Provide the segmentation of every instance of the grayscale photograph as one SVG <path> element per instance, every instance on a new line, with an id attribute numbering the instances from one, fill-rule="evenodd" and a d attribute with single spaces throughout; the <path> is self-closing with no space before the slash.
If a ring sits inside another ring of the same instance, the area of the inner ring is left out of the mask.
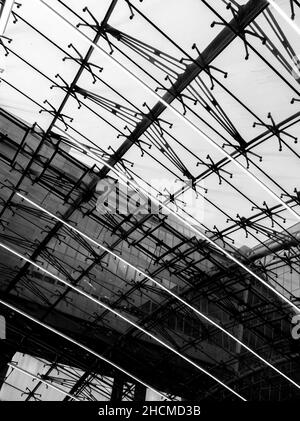
<path id="1" fill-rule="evenodd" d="M 129 419 L 139 416 L 206 416 L 224 406 L 224 416 L 236 407 L 247 413 L 253 403 L 281 403 L 300 400 L 300 0 L 0 0 L 0 404 L 26 413 L 43 404 L 44 414 L 81 402 L 77 414 L 85 418 L 107 416 Z"/>

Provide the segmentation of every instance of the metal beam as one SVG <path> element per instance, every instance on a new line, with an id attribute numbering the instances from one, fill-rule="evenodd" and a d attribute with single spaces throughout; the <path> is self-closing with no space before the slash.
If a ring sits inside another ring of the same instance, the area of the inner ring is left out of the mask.
<path id="1" fill-rule="evenodd" d="M 11 361 L 16 351 L 7 340 L 0 340 L 0 389 L 5 381 L 9 367 L 7 364 Z"/>
<path id="2" fill-rule="evenodd" d="M 228 45 L 238 37 L 238 33 L 250 24 L 268 5 L 267 0 L 250 0 L 246 5 L 242 7 L 234 19 L 230 21 L 229 26 L 224 28 L 193 63 L 189 65 L 183 74 L 179 76 L 177 80 L 169 90 L 164 95 L 162 99 L 170 105 L 196 77 L 226 49 Z M 107 163 L 113 167 L 124 155 L 146 130 L 151 126 L 152 122 L 160 116 L 167 108 L 164 104 L 158 102 L 136 127 L 130 135 L 110 158 Z M 110 167 L 104 166 L 99 173 L 100 178 L 104 177 L 110 172 Z"/>
<path id="3" fill-rule="evenodd" d="M 14 0 L 4 0 L 4 3 L 0 11 L 0 37 L 4 34 L 9 20 L 12 9 L 14 5 Z"/>
<path id="4" fill-rule="evenodd" d="M 122 400 L 123 390 L 124 384 L 124 380 L 123 376 L 118 373 L 114 378 L 114 381 L 112 389 L 111 398 L 110 400 L 113 402 L 121 402 Z"/>
<path id="5" fill-rule="evenodd" d="M 134 401 L 140 402 L 144 402 L 146 399 L 146 395 L 147 389 L 142 385 L 136 384 L 135 386 L 134 397 Z"/>
<path id="6" fill-rule="evenodd" d="M 247 259 L 253 262 L 264 257 L 266 257 L 274 253 L 279 252 L 283 250 L 288 250 L 294 247 L 299 247 L 300 237 L 300 231 L 296 232 L 293 232 L 293 237 L 291 238 L 286 235 L 286 239 L 282 238 L 281 240 L 275 241 L 266 242 L 265 245 L 256 247 L 249 252 L 249 255 L 247 255 Z"/>

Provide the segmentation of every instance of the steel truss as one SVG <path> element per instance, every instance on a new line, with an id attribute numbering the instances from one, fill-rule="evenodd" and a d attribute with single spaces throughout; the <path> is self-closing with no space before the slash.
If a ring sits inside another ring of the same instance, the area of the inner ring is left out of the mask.
<path id="1" fill-rule="evenodd" d="M 183 305 L 129 269 L 120 268 L 108 253 L 97 250 L 82 237 L 19 199 L 15 192 L 28 193 L 83 231 L 104 238 L 104 244 L 144 270 L 197 308 L 218 319 L 223 327 L 240 338 L 262 356 L 299 383 L 299 347 L 290 336 L 290 321 L 294 311 L 210 245 L 185 232 L 166 215 L 115 214 L 98 212 L 96 185 L 109 175 L 110 168 L 96 163 L 91 168 L 68 153 L 73 145 L 67 135 L 72 132 L 83 139 L 82 149 L 77 145 L 77 153 L 84 155 L 87 141 L 91 151 L 134 180 L 143 179 L 125 155 L 131 148 L 162 166 L 194 193 L 200 196 L 227 221 L 227 228 L 200 226 L 212 239 L 297 303 L 297 298 L 279 282 L 278 270 L 282 267 L 292 274 L 299 274 L 299 231 L 285 228 L 286 210 L 281 204 L 257 203 L 235 183 L 229 158 L 214 161 L 211 156 L 201 157 L 186 148 L 184 140 L 174 133 L 173 124 L 165 117 L 166 107 L 158 101 L 151 109 L 146 103 L 140 108 L 120 93 L 101 74 L 102 67 L 92 61 L 93 46 L 84 55 L 72 43 L 66 51 L 23 18 L 19 12 L 13 11 L 14 23 L 24 25 L 58 50 L 65 61 L 71 60 L 79 66 L 73 81 L 65 81 L 60 74 L 50 77 L 15 51 L 10 39 L 0 38 L 0 45 L 5 55 L 11 55 L 49 82 L 49 88 L 63 90 L 64 98 L 57 109 L 46 99 L 42 105 L 20 86 L 15 86 L 4 76 L 1 82 L 53 119 L 46 131 L 36 124 L 30 127 L 4 110 L 0 110 L 0 120 L 11 128 L 1 130 L 0 240 L 38 263 L 58 273 L 66 280 L 117 310 L 201 365 L 248 398 L 288 399 L 299 395 L 298 391 L 219 331 L 207 324 Z M 277 20 L 267 6 L 267 1 L 251 1 L 243 8 L 236 2 L 221 1 L 233 15 L 229 22 L 208 1 L 201 1 L 215 15 L 223 29 L 202 53 L 194 43 L 192 50 L 198 54 L 195 59 L 180 47 L 132 2 L 126 0 L 131 18 L 140 18 L 166 38 L 179 51 L 176 57 L 111 26 L 109 21 L 119 1 L 114 0 L 101 21 L 86 7 L 83 14 L 77 16 L 79 24 L 94 32 L 94 43 L 102 41 L 112 54 L 118 54 L 145 73 L 164 100 L 207 127 L 236 160 L 243 160 L 249 170 L 256 169 L 276 187 L 288 205 L 299 212 L 299 187 L 293 184 L 288 191 L 264 169 L 260 146 L 277 142 L 279 154 L 283 151 L 298 159 L 294 130 L 299 123 L 299 111 L 280 122 L 267 110 L 265 121 L 226 86 L 227 72 L 214 65 L 214 61 L 234 42 L 241 41 L 246 53 L 244 59 L 255 53 L 290 91 L 292 103 L 296 106 L 299 99 L 299 81 L 291 81 L 295 51 Z M 74 292 L 4 252 L 1 256 L 1 298 L 90 345 L 126 369 L 131 370 L 170 398 L 220 399 L 229 398 L 228 392 L 165 350 L 158 347 L 135 329 L 116 322 L 111 313 L 92 306 Z M 130 379 L 123 378 L 118 392 L 113 392 L 118 376 L 115 371 L 63 341 L 28 322 L 24 329 L 22 318 L 7 311 L 9 334 L 2 355 L 6 365 L 16 352 L 23 352 L 46 362 L 47 370 L 41 379 L 65 387 L 68 393 L 81 400 L 108 399 L 134 399 L 137 387 Z M 73 117 L 65 113 L 66 105 L 72 101 L 115 131 L 116 137 L 125 139 L 120 146 L 109 154 L 73 125 Z M 212 200 L 200 183 L 215 176 L 219 184 L 228 186 L 248 202 L 248 215 L 230 215 Z M 219 99 L 219 89 L 253 118 L 253 126 L 263 128 L 258 135 L 245 139 Z M 238 231 L 244 231 L 246 237 L 256 239 L 257 248 L 246 253 L 236 248 L 233 238 Z M 101 84 L 110 90 L 111 97 L 101 96 L 80 86 L 82 74 L 89 74 L 94 84 Z M 156 191 L 171 205 L 184 211 L 183 189 L 175 193 Z M 41 382 L 23 391 L 27 400 L 39 400 Z M 266 48 L 283 69 L 282 73 L 262 55 Z M 272 38 L 260 26 L 259 19 L 264 19 L 272 32 Z M 187 152 L 194 166 L 181 157 L 178 147 Z M 66 129 L 66 136 L 57 135 L 56 126 Z M 275 44 L 273 37 L 280 39 L 281 49 Z M 297 2 L 290 2 L 293 15 Z M 4 379 L 9 384 L 9 370 Z M 156 77 L 159 71 L 164 82 Z M 70 12 L 68 5 L 59 1 Z"/>

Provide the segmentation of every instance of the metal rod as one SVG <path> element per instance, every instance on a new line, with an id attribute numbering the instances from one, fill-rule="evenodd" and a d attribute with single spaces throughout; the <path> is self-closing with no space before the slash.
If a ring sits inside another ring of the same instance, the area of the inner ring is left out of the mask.
<path id="1" fill-rule="evenodd" d="M 48 275 L 52 277 L 59 282 L 64 284 L 86 298 L 107 310 L 134 327 L 157 342 L 164 347 L 194 367 L 201 372 L 205 374 L 235 395 L 241 400 L 245 401 L 247 400 L 233 389 L 227 386 L 224 382 L 196 363 L 176 350 L 166 343 L 134 322 L 129 319 L 108 306 L 102 302 L 86 293 L 72 284 L 68 282 L 27 258 L 9 247 L 0 242 L 0 246 L 7 251 L 37 268 Z M 300 389 L 300 386 L 296 386 Z M 131 375 L 132 379 L 134 377 Z M 1 299 L 0 303 L 2 303 Z"/>
<path id="2" fill-rule="evenodd" d="M 5 0 L 1 10 L 0 19 L 0 38 L 3 34 L 4 35 L 10 16 L 12 9 L 14 5 L 14 0 Z"/>
<path id="3" fill-rule="evenodd" d="M 26 375 L 31 377 L 46 385 L 67 396 L 75 400 L 76 401 L 81 401 L 81 400 L 56 386 L 51 383 L 46 381 L 40 377 L 22 368 L 17 366 L 16 364 L 8 363 L 7 365 L 12 368 L 17 370 L 25 374 Z"/>
<path id="4" fill-rule="evenodd" d="M 269 3 L 283 19 L 287 22 L 298 35 L 300 35 L 300 29 L 292 19 L 290 19 L 288 15 L 282 10 L 280 6 L 278 6 L 274 0 L 268 0 Z"/>
<path id="5" fill-rule="evenodd" d="M 207 135 L 195 124 L 190 120 L 184 116 L 165 100 L 154 91 L 140 78 L 125 66 L 113 57 L 83 33 L 52 7 L 43 0 L 38 0 L 55 14 L 60 17 L 67 26 L 71 27 L 91 46 L 92 46 L 112 61 L 128 75 L 135 80 L 154 97 L 158 99 L 164 106 L 170 110 L 181 120 L 203 137 L 203 139 L 209 143 L 221 153 L 227 156 L 227 158 L 243 172 L 255 182 L 278 202 L 297 219 L 300 221 L 300 215 L 291 208 L 279 197 L 268 186 L 252 173 L 232 156 L 228 153 L 212 139 Z"/>
<path id="6" fill-rule="evenodd" d="M 86 155 L 103 164 L 109 167 L 119 178 L 122 184 L 126 185 L 130 184 L 134 188 L 142 192 L 155 203 L 163 208 L 178 219 L 185 225 L 189 227 L 192 231 L 201 237 L 224 255 L 242 268 L 248 273 L 265 286 L 269 289 L 279 297 L 286 303 L 293 307 L 299 314 L 300 308 L 274 288 L 270 284 L 264 280 L 250 269 L 244 264 L 237 259 L 227 251 L 202 232 L 196 227 L 190 223 L 184 218 L 160 201 L 156 197 L 151 194 L 143 187 L 125 175 L 121 173 L 113 167 L 108 164 L 98 156 L 92 153 L 89 149 L 84 147 L 84 145 L 80 146 L 87 151 Z M 74 138 L 70 136 L 68 138 L 77 143 L 79 142 Z M 56 129 L 65 134 L 58 126 L 55 126 Z"/>
<path id="7" fill-rule="evenodd" d="M 235 341 L 261 361 L 269 367 L 275 371 L 287 380 L 300 389 L 300 386 L 291 379 L 270 363 L 258 354 L 251 348 L 210 318 L 177 295 L 150 276 L 110 250 L 81 231 L 74 227 L 70 224 L 48 211 L 23 195 L 17 192 L 16 194 L 24 200 L 51 217 L 56 220 L 83 237 L 96 246 L 100 248 L 108 253 L 123 263 L 130 267 L 138 273 L 152 282 L 164 291 L 187 307 L 199 316 L 212 325 L 221 331 L 229 337 Z"/>
<path id="8" fill-rule="evenodd" d="M 39 325 L 77 346 L 101 360 L 112 366 L 126 375 L 136 381 L 157 393 L 163 398 L 169 400 L 163 394 L 134 375 L 125 370 L 113 362 L 99 354 L 90 348 L 52 327 L 42 322 L 30 315 L 1 299 L 0 300 L 0 304 L 6 307 Z M 43 267 L 39 269 L 44 270 Z M 61 279 L 60 282 L 64 282 Z M 25 258 L 18 256 L 23 259 Z"/>

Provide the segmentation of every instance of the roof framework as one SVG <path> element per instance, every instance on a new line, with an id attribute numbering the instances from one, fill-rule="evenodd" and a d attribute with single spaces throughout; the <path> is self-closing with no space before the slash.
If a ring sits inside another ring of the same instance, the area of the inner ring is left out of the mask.
<path id="1" fill-rule="evenodd" d="M 299 347 L 289 333 L 294 310 L 209 243 L 201 239 L 182 223 L 183 218 L 269 283 L 293 303 L 299 304 L 299 249 L 298 218 L 300 201 L 296 175 L 299 170 L 299 69 L 297 55 L 297 37 L 264 0 L 234 1 L 191 1 L 189 11 L 176 3 L 174 17 L 170 16 L 171 1 L 166 1 L 163 10 L 145 3 L 123 0 L 106 1 L 104 6 L 93 0 L 74 8 L 70 0 L 50 3 L 68 20 L 162 97 L 157 101 L 92 46 L 86 46 L 75 29 L 68 28 L 44 6 L 36 1 L 38 11 L 32 9 L 32 3 L 15 4 L 5 36 L 0 38 L 4 70 L 1 79 L 1 232 L 0 241 L 125 316 L 204 368 L 247 399 L 283 399 L 298 396 L 298 389 L 173 297 L 72 230 L 17 196 L 20 192 L 118 254 L 210 317 L 299 384 Z M 3 249 L 1 255 L 1 299 L 46 324 L 64 332 L 93 349 L 163 393 L 168 398 L 224 399 L 234 397 L 226 389 L 112 314 Z M 7 364 L 18 351 L 30 355 L 47 364 L 41 379 L 63 387 L 66 392 L 80 399 L 136 399 L 140 390 L 134 381 L 99 360 L 32 322 L 2 306 L 8 321 L 9 334 L 3 349 L 3 382 L 9 384 L 14 368 L 6 371 Z M 119 213 L 99 207 L 99 188 L 108 180 L 121 181 L 111 168 L 144 186 L 150 185 L 163 203 L 180 214 L 181 221 L 165 213 Z M 267 186 L 280 200 L 269 194 L 238 166 L 172 113 L 165 103 L 170 104 Z M 18 393 L 28 400 L 42 399 L 47 395 L 46 386 L 35 379 L 36 384 L 23 383 Z M 298 2 L 281 1 L 281 7 L 299 23 Z"/>

